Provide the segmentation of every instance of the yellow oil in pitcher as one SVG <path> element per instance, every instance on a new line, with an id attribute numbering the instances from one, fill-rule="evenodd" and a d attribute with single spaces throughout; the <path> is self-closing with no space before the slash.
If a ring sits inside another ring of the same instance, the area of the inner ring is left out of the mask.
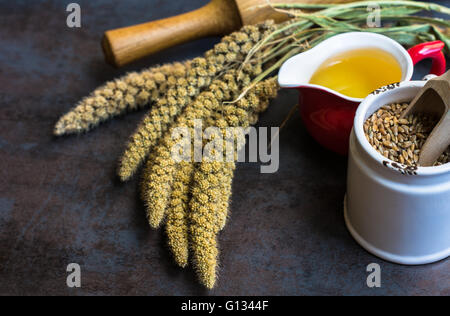
<path id="1" fill-rule="evenodd" d="M 312 77 L 310 83 L 326 87 L 350 97 L 359 98 L 364 98 L 377 89 L 383 86 L 401 81 L 402 75 L 401 67 L 397 59 L 390 54 L 380 49 L 359 49 L 339 54 L 334 56 L 323 63 Z"/>

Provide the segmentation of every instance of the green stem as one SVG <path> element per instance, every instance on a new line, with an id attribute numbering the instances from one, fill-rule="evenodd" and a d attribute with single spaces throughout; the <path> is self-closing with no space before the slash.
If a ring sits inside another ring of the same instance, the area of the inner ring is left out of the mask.
<path id="1" fill-rule="evenodd" d="M 281 33 L 285 32 L 294 27 L 298 27 L 298 28 L 297 32 L 306 30 L 313 26 L 313 23 L 306 21 L 297 21 L 293 23 L 288 23 L 287 25 L 283 26 L 270 34 L 258 43 L 251 49 L 243 63 L 244 64 L 248 63 L 250 59 L 254 56 L 255 53 L 259 50 L 267 43 L 272 39 L 278 35 L 283 34 Z"/>
<path id="2" fill-rule="evenodd" d="M 279 69 L 284 62 L 293 56 L 300 53 L 304 51 L 304 47 L 298 47 L 296 48 L 291 50 L 274 64 L 271 67 L 267 69 L 256 78 L 254 80 L 252 84 L 253 85 L 263 80 L 273 72 Z M 328 32 L 324 34 L 323 34 L 312 40 L 310 44 L 311 48 L 315 46 L 330 37 L 336 35 L 336 33 L 332 32 Z"/>
<path id="3" fill-rule="evenodd" d="M 417 22 L 426 23 L 436 25 L 444 27 L 450 27 L 450 21 L 437 18 L 422 17 L 416 16 L 385 16 L 384 18 L 391 21 L 398 21 Z M 362 22 L 366 20 L 366 18 L 356 18 L 358 19 L 353 19 L 346 22 L 350 23 L 355 23 Z"/>
<path id="4" fill-rule="evenodd" d="M 319 12 L 324 15 L 331 15 L 335 14 L 340 11 L 345 10 L 361 7 L 367 7 L 374 4 L 381 6 L 404 6 L 418 8 L 429 11 L 434 11 L 449 15 L 450 15 L 450 9 L 444 6 L 432 3 L 428 3 L 416 1 L 388 0 L 382 0 L 378 1 L 361 1 L 345 4 L 330 4 L 328 8 Z M 291 3 L 293 4 L 273 4 L 274 8 L 291 9 L 312 9 L 311 4 Z"/>
<path id="5" fill-rule="evenodd" d="M 294 3 L 286 4 L 280 3 L 276 3 L 278 4 L 271 4 L 274 8 L 287 9 L 296 9 L 313 10 L 326 9 L 335 6 L 335 4 L 321 4 L 307 3 L 303 4 L 299 3 L 300 4 Z"/>

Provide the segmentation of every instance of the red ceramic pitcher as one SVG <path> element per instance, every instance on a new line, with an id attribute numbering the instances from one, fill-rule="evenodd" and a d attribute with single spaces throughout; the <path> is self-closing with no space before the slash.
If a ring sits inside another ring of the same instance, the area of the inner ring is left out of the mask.
<path id="1" fill-rule="evenodd" d="M 420 44 L 406 51 L 399 43 L 385 36 L 367 32 L 352 32 L 335 36 L 325 41 L 308 51 L 295 56 L 286 61 L 279 71 L 279 83 L 280 87 L 298 89 L 300 94 L 299 101 L 301 116 L 308 131 L 321 145 L 344 156 L 348 153 L 349 139 L 356 111 L 363 99 L 350 97 L 323 86 L 309 84 L 311 78 L 322 64 L 332 56 L 354 50 L 371 48 L 384 50 L 392 55 L 399 62 L 402 72 L 402 81 L 411 81 L 415 64 L 424 59 L 431 58 L 434 62 L 430 73 L 441 76 L 446 70 L 446 60 L 442 51 L 445 46 L 443 42 L 437 41 Z M 396 84 L 381 88 L 387 89 L 394 88 Z"/>

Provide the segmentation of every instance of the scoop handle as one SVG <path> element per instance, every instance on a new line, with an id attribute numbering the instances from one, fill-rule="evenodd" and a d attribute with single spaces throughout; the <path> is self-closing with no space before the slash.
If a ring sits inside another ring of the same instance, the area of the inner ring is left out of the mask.
<path id="1" fill-rule="evenodd" d="M 447 112 L 444 116 L 439 124 L 433 131 L 429 138 L 422 148 L 422 153 L 419 158 L 419 164 L 422 166 L 432 166 L 438 160 L 440 156 L 450 145 L 450 112 Z"/>
<path id="2" fill-rule="evenodd" d="M 439 157 L 450 145 L 450 71 L 441 76 L 430 80 L 426 85 L 425 88 L 434 90 L 434 92 L 425 103 L 429 105 L 437 104 L 437 106 L 445 106 L 441 111 L 443 114 L 441 119 L 432 132 L 423 146 L 421 154 L 419 158 L 419 164 L 423 166 L 432 166 L 437 161 Z M 440 100 L 436 100 L 439 96 Z"/>
<path id="3" fill-rule="evenodd" d="M 223 35 L 240 28 L 242 24 L 238 10 L 234 0 L 212 0 L 209 4 L 197 10 L 184 14 L 169 18 L 128 27 L 112 30 L 106 32 L 102 41 L 102 45 L 106 61 L 116 67 L 120 67 L 146 56 L 183 43 L 208 36 Z"/>

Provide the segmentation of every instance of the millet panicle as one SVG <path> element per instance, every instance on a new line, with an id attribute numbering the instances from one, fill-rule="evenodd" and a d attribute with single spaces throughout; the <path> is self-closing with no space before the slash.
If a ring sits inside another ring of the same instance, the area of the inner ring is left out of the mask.
<path id="1" fill-rule="evenodd" d="M 218 262 L 217 233 L 222 230 L 226 222 L 231 194 L 231 184 L 234 174 L 235 162 L 217 162 L 204 161 L 198 163 L 194 172 L 194 181 L 192 187 L 192 196 L 190 204 L 190 233 L 194 264 L 201 283 L 208 288 L 213 288 L 216 282 L 216 273 Z M 225 132 L 224 127 L 248 127 L 250 123 L 249 113 L 263 111 L 267 106 L 269 100 L 277 95 L 277 85 L 275 79 L 269 79 L 255 87 L 256 92 L 251 92 L 244 98 L 232 105 L 228 105 L 223 108 L 221 113 L 216 113 L 216 122 L 220 126 L 225 140 Z M 237 144 L 237 151 L 245 145 L 245 141 Z M 228 145 L 234 147 L 234 140 L 226 139 L 233 144 Z"/>
<path id="2" fill-rule="evenodd" d="M 147 156 L 153 146 L 157 144 L 159 140 L 186 106 L 204 89 L 209 85 L 214 78 L 223 74 L 232 63 L 241 62 L 255 44 L 259 41 L 267 34 L 275 29 L 273 22 L 266 22 L 258 25 L 244 26 L 241 30 L 223 38 L 221 43 L 217 44 L 214 48 L 206 53 L 204 58 L 198 58 L 193 61 L 186 78 L 180 78 L 175 87 L 169 89 L 165 98 L 160 100 L 156 106 L 149 112 L 132 137 L 122 157 L 118 173 L 121 179 L 125 181 L 131 178 L 137 169 Z"/>
<path id="3" fill-rule="evenodd" d="M 93 91 L 90 96 L 83 99 L 71 110 L 59 119 L 54 128 L 54 135 L 60 136 L 70 134 L 86 132 L 94 128 L 103 122 L 127 112 L 150 106 L 156 101 L 164 96 L 169 86 L 175 84 L 176 78 L 185 76 L 190 64 L 190 61 L 183 63 L 174 63 L 148 69 L 138 73 L 134 72 L 114 81 L 109 82 Z"/>
<path id="4" fill-rule="evenodd" d="M 172 133 L 174 129 L 181 126 L 194 129 L 194 119 L 203 120 L 209 117 L 213 111 L 219 109 L 224 101 L 231 100 L 236 97 L 241 89 L 249 84 L 252 79 L 262 72 L 261 66 L 255 65 L 252 67 L 246 67 L 240 77 L 237 70 L 231 70 L 224 75 L 222 79 L 216 79 L 207 90 L 199 95 L 195 101 L 191 103 L 177 119 L 165 136 L 159 145 L 151 155 L 144 172 L 144 177 L 142 183 L 142 196 L 147 205 L 148 209 L 149 220 L 152 227 L 159 227 L 165 213 L 164 208 L 166 206 L 175 169 L 175 162 L 171 157 L 171 150 L 176 142 L 172 138 Z"/>
<path id="5" fill-rule="evenodd" d="M 219 108 L 223 101 L 231 99 L 233 92 L 239 91 L 239 86 L 236 82 L 235 70 L 224 75 L 222 80 L 217 79 L 211 85 L 208 90 L 200 94 L 195 101 L 191 103 L 179 117 L 164 137 L 151 156 L 144 171 L 144 175 L 141 188 L 142 196 L 146 204 L 148 217 L 150 225 L 155 228 L 159 227 L 164 217 L 171 191 L 171 187 L 176 169 L 176 162 L 172 158 L 172 150 L 177 142 L 171 137 L 174 129 L 181 126 L 186 127 L 193 131 L 194 127 L 194 120 L 202 120 L 210 116 L 213 110 Z M 243 82 L 250 82 L 250 75 L 245 75 Z"/>
<path id="6" fill-rule="evenodd" d="M 168 240 L 168 244 L 176 263 L 181 267 L 185 267 L 188 265 L 189 249 L 188 222 L 190 191 L 190 186 L 193 179 L 194 163 L 182 161 L 177 168 L 174 178 L 173 187 L 167 213 L 166 232 Z"/>
<path id="7" fill-rule="evenodd" d="M 176 172 L 174 178 L 170 199 L 167 212 L 166 231 L 168 239 L 168 244 L 171 251 L 176 262 L 180 267 L 184 267 L 188 265 L 189 245 L 189 236 L 188 232 L 189 226 L 189 218 L 190 186 L 193 180 L 194 168 L 194 163 L 190 161 L 181 161 L 176 167 Z M 217 221 L 218 229 L 222 230 L 226 224 L 232 188 L 232 181 L 234 173 L 234 168 L 227 168 L 224 170 L 225 180 L 222 184 L 218 200 Z M 248 100 L 253 100 L 253 94 L 257 91 L 260 102 L 255 111 L 251 113 L 254 121 L 250 121 L 250 125 L 256 123 L 259 114 L 267 108 L 270 99 L 263 93 L 259 93 L 259 86 L 253 90 L 239 102 L 243 104 Z M 221 113 L 217 112 L 205 120 L 205 126 L 215 126 L 221 128 L 227 127 L 228 123 L 223 118 Z"/>

